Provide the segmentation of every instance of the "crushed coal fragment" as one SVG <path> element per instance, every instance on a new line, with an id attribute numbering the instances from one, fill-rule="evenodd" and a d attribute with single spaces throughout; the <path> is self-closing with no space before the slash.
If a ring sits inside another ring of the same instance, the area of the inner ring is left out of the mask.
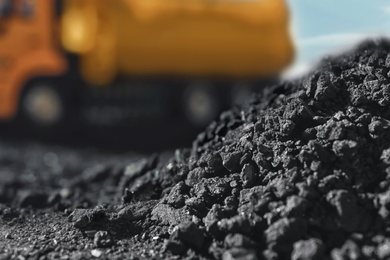
<path id="1" fill-rule="evenodd" d="M 109 247 L 113 245 L 114 245 L 114 241 L 110 234 L 106 231 L 98 231 L 94 236 L 94 240 L 93 240 L 95 247 L 100 248 Z"/>
<path id="2" fill-rule="evenodd" d="M 301 240 L 297 242 L 294 243 L 294 249 L 292 253 L 291 258 L 293 260 L 317 260 L 322 259 L 324 258 L 325 248 L 322 241 L 318 239 L 310 238 L 312 239 L 305 240 Z"/>
<path id="3" fill-rule="evenodd" d="M 257 256 L 255 251 L 253 250 L 249 250 L 241 248 L 232 248 L 234 249 L 230 249 L 224 252 L 222 256 L 222 260 L 255 260 L 259 259 Z"/>
<path id="4" fill-rule="evenodd" d="M 156 220 L 163 224 L 168 225 L 172 225 L 174 226 L 187 221 L 191 221 L 191 217 L 186 210 L 182 208 L 180 209 L 176 209 L 165 204 L 157 204 L 153 209 L 151 213 L 151 218 L 152 220 Z"/>
<path id="5" fill-rule="evenodd" d="M 28 207 L 28 206 L 36 208 L 41 208 L 46 207 L 47 203 L 47 198 L 48 200 L 47 194 L 40 192 L 30 192 L 28 191 L 20 195 L 20 199 L 19 206 L 22 207 Z"/>
<path id="6" fill-rule="evenodd" d="M 286 218 L 282 218 L 272 224 L 265 232 L 265 238 L 267 243 L 276 242 L 280 243 L 287 242 L 294 242 L 304 236 L 306 232 L 306 221 L 301 218 L 292 218 L 290 219 Z"/>
<path id="7" fill-rule="evenodd" d="M 336 211 L 335 219 L 340 228 L 344 229 L 351 232 L 355 231 L 359 223 L 360 216 L 359 211 L 357 204 L 356 197 L 351 193 L 347 191 L 343 190 L 333 190 L 328 193 L 326 198 L 331 205 Z"/>
<path id="8" fill-rule="evenodd" d="M 236 152 L 226 153 L 225 152 L 222 156 L 223 160 L 223 166 L 231 172 L 234 173 L 239 172 L 240 168 L 240 161 L 242 156 L 242 152 L 238 151 L 234 151 Z"/>
<path id="9" fill-rule="evenodd" d="M 230 248 L 254 248 L 256 247 L 256 243 L 250 238 L 241 234 L 236 234 L 229 234 L 226 236 L 224 241 L 225 247 Z"/>
<path id="10" fill-rule="evenodd" d="M 150 200 L 152 201 L 140 202 L 139 202 L 127 205 L 120 210 L 118 212 L 116 216 L 117 219 L 121 219 L 129 221 L 134 221 L 144 219 L 151 212 L 153 207 L 157 204 L 158 201 L 156 201 Z"/>
<path id="11" fill-rule="evenodd" d="M 73 222 L 75 227 L 81 229 L 82 229 L 97 223 L 98 222 L 102 221 L 107 218 L 105 211 L 104 211 L 100 209 L 75 209 L 68 217 L 69 221 Z"/>
<path id="12" fill-rule="evenodd" d="M 205 236 L 204 231 L 200 229 L 197 225 L 192 222 L 186 222 L 178 225 L 173 232 L 170 239 L 174 240 L 179 241 L 186 245 L 199 251 L 202 250 L 205 240 Z"/>
<path id="13" fill-rule="evenodd" d="M 164 242 L 163 249 L 164 252 L 170 252 L 174 255 L 183 255 L 188 249 L 186 246 L 179 241 L 171 240 L 166 239 Z"/>

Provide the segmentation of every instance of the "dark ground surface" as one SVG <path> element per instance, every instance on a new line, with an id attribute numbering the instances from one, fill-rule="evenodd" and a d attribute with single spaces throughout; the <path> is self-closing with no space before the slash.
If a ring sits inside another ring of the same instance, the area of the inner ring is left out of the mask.
<path id="1" fill-rule="evenodd" d="M 134 154 L 106 154 L 98 151 L 48 146 L 0 142 L 0 259 L 84 259 L 97 258 L 120 259 L 128 258 L 149 259 L 296 259 L 390 259 L 390 43 L 385 41 L 368 41 L 354 51 L 338 57 L 325 59 L 317 69 L 302 79 L 274 86 L 252 100 L 246 107 L 225 112 L 196 139 L 191 149 L 176 150 L 173 154 L 154 155 L 145 157 Z"/>
<path id="2" fill-rule="evenodd" d="M 131 151 L 146 154 L 161 152 L 168 150 L 173 150 L 179 147 L 189 147 L 196 136 L 203 128 L 196 128 L 187 123 L 177 119 L 166 122 L 158 121 L 152 121 L 132 125 L 128 124 L 109 126 L 101 126 L 87 123 L 74 125 L 71 130 L 65 129 L 62 131 L 35 132 L 23 126 L 13 123 L 4 123 L 0 124 L 0 132 L 1 140 L 16 140 L 20 143 L 27 143 L 32 140 L 47 145 L 71 147 L 76 149 L 82 149 L 86 147 L 96 148 L 102 151 L 106 151 L 112 153 L 117 153 Z"/>

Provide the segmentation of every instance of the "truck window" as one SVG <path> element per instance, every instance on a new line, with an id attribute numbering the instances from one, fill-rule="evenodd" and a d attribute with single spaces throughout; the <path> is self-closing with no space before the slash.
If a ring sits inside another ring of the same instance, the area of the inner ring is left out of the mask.
<path id="1" fill-rule="evenodd" d="M 62 14 L 63 6 L 63 0 L 55 0 L 55 10 L 56 16 L 60 16 Z"/>
<path id="2" fill-rule="evenodd" d="M 4 18 L 9 16 L 11 12 L 12 8 L 12 0 L 0 0 L 0 18 Z"/>
<path id="3" fill-rule="evenodd" d="M 24 17 L 29 17 L 33 16 L 35 11 L 35 7 L 36 1 L 34 0 L 21 0 L 19 6 L 18 5 L 20 14 Z"/>

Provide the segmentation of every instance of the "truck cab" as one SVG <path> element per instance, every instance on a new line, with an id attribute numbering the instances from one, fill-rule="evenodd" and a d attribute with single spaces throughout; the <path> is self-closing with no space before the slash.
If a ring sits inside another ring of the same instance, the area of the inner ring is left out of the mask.
<path id="1" fill-rule="evenodd" d="M 58 41 L 55 36 L 58 29 L 55 22 L 55 1 L 21 0 L 0 0 L 0 109 L 0 119 L 4 120 L 14 118 L 19 110 L 20 106 L 31 106 L 31 104 L 21 104 L 22 97 L 27 90 L 26 86 L 33 79 L 39 77 L 44 77 L 61 75 L 67 69 L 67 64 L 63 54 L 59 47 Z M 49 110 L 53 108 L 44 109 L 42 104 L 40 110 Z"/>

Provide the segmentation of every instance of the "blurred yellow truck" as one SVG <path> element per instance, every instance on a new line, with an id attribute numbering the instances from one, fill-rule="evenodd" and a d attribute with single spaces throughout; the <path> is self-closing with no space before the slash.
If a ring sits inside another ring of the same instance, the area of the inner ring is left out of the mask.
<path id="1" fill-rule="evenodd" d="M 9 119 L 21 115 L 24 119 L 40 126 L 54 126 L 75 115 L 76 108 L 85 107 L 96 93 L 108 97 L 110 92 L 132 95 L 134 91 L 122 89 L 135 88 L 136 96 L 143 90 L 159 89 L 158 93 L 170 92 L 182 107 L 174 106 L 172 100 L 166 101 L 173 110 L 180 110 L 195 124 L 205 124 L 227 106 L 226 95 L 239 95 L 231 89 L 249 82 L 258 82 L 278 76 L 293 60 L 294 50 L 289 31 L 289 13 L 285 0 L 62 0 L 1 0 L 0 8 L 0 118 Z M 150 87 L 139 87 L 140 82 Z M 155 87 L 156 83 L 167 86 Z M 117 82 L 132 82 L 124 84 Z"/>

